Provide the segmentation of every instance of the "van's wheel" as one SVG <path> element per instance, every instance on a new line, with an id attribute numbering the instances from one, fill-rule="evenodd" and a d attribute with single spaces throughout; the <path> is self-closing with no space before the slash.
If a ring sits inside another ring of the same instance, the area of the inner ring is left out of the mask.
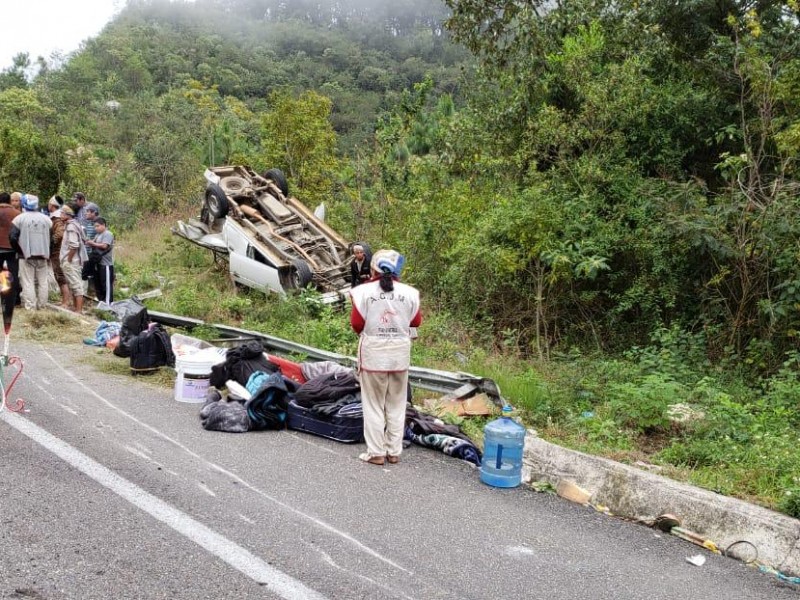
<path id="1" fill-rule="evenodd" d="M 263 179 L 271 180 L 281 191 L 285 198 L 289 196 L 289 189 L 287 180 L 284 174 L 280 169 L 273 168 L 264 172 L 262 175 Z"/>
<path id="2" fill-rule="evenodd" d="M 292 261 L 292 265 L 288 270 L 286 280 L 286 287 L 290 289 L 304 289 L 313 281 L 313 273 L 307 262 L 298 259 Z"/>
<path id="3" fill-rule="evenodd" d="M 246 189 L 250 187 L 249 182 L 245 178 L 237 176 L 228 176 L 222 178 L 219 184 L 224 193 L 231 196 L 242 195 Z"/>
<path id="4" fill-rule="evenodd" d="M 223 190 L 219 185 L 211 183 L 207 186 L 205 196 L 205 206 L 212 217 L 217 218 L 223 218 L 227 215 L 229 208 L 228 198 Z"/>

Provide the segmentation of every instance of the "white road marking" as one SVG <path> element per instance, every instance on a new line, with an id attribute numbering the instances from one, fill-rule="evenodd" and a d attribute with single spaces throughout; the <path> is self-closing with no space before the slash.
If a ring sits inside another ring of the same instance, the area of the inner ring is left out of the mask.
<path id="1" fill-rule="evenodd" d="M 148 455 L 152 455 L 152 450 L 146 446 L 138 442 L 134 442 L 135 446 L 136 446 L 144 453 Z"/>
<path id="2" fill-rule="evenodd" d="M 145 460 L 149 462 L 155 462 L 148 455 L 141 451 L 128 445 L 122 447 L 128 452 Z"/>
<path id="3" fill-rule="evenodd" d="M 41 392 L 47 397 L 51 399 L 55 399 L 55 396 L 50 392 L 49 387 L 42 387 L 44 386 L 38 384 L 38 382 L 33 382 L 36 388 Z M 26 380 L 29 379 L 26 376 Z"/>
<path id="4" fill-rule="evenodd" d="M 241 546 L 221 535 L 174 507 L 147 492 L 23 417 L 9 412 L 3 412 L 0 417 L 10 425 L 90 478 L 203 548 L 229 565 L 286 600 L 325 600 L 324 596 L 307 587 L 297 580 L 270 565 Z"/>
<path id="5" fill-rule="evenodd" d="M 207 486 L 203 484 L 198 482 L 197 484 L 199 488 L 207 494 L 212 497 L 216 497 L 217 496 L 215 492 L 210 488 Z"/>
<path id="6" fill-rule="evenodd" d="M 344 568 L 336 563 L 331 556 L 315 545 L 313 549 L 320 553 L 325 561 L 331 566 L 336 569 L 344 572 L 368 582 L 376 587 L 380 588 L 389 592 L 393 595 L 399 594 L 403 598 L 407 600 L 415 600 L 414 598 L 391 588 L 373 579 L 359 573 Z"/>
<path id="7" fill-rule="evenodd" d="M 530 556 L 534 555 L 534 551 L 532 549 L 525 546 L 515 546 L 511 547 L 506 547 L 505 553 L 507 556 L 514 557 Z"/>
<path id="8" fill-rule="evenodd" d="M 286 510 L 310 521 L 321 528 L 344 539 L 365 553 L 391 566 L 413 576 L 413 572 L 405 568 L 362 543 L 350 535 L 321 520 L 277 499 L 251 484 L 232 472 L 206 459 L 178 441 L 145 422 L 126 412 L 85 384 L 75 374 L 64 368 L 46 349 L 41 350 L 58 369 L 84 389 L 86 393 L 93 396 L 125 417 L 179 448 L 192 457 L 204 463 L 210 468 L 233 479 L 248 489 Z"/>

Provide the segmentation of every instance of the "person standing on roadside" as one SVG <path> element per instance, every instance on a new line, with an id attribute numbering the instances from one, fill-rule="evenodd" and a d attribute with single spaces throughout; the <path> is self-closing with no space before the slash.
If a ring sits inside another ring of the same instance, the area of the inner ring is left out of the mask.
<path id="1" fill-rule="evenodd" d="M 96 234 L 95 223 L 100 214 L 99 206 L 96 204 L 91 202 L 87 202 L 84 207 L 84 219 L 80 221 L 84 229 L 86 240 L 93 240 Z"/>
<path id="2" fill-rule="evenodd" d="M 22 193 L 18 192 L 11 193 L 10 202 L 11 206 L 15 208 L 18 211 L 22 212 L 21 201 Z"/>
<path id="3" fill-rule="evenodd" d="M 353 258 L 351 264 L 351 287 L 355 287 L 370 280 L 371 276 L 370 257 L 366 254 L 364 246 L 360 244 L 354 244 L 352 248 Z"/>
<path id="4" fill-rule="evenodd" d="M 420 294 L 414 287 L 398 282 L 405 258 L 394 250 L 380 250 L 373 255 L 371 263 L 372 280 L 351 289 L 350 293 L 352 301 L 351 326 L 359 335 L 358 370 L 361 387 L 365 439 L 368 451 L 359 455 L 360 460 L 382 466 L 387 459 L 392 465 L 400 460 L 405 422 L 409 367 L 413 329 L 421 325 Z"/>
<path id="5" fill-rule="evenodd" d="M 46 307 L 48 299 L 48 280 L 52 225 L 50 219 L 39 211 L 39 200 L 37 196 L 30 194 L 22 194 L 21 203 L 24 212 L 13 219 L 9 237 L 20 256 L 19 267 L 20 277 L 22 281 L 22 305 L 27 310 L 38 310 Z"/>
<path id="6" fill-rule="evenodd" d="M 61 303 L 64 308 L 68 308 L 71 303 L 71 296 L 67 280 L 61 267 L 60 260 L 60 251 L 65 227 L 65 223 L 61 217 L 61 210 L 63 203 L 59 196 L 53 196 L 48 203 L 48 210 L 52 225 L 52 240 L 50 256 L 50 262 L 54 277 L 59 287 L 61 298 Z"/>
<path id="7" fill-rule="evenodd" d="M 0 268 L 6 266 L 12 277 L 12 297 L 8 300 L 16 305 L 21 290 L 19 280 L 19 266 L 17 253 L 11 243 L 9 235 L 11 230 L 13 220 L 22 213 L 11 205 L 11 195 L 7 192 L 0 192 Z"/>
<path id="8" fill-rule="evenodd" d="M 71 205 L 75 214 L 74 219 L 83 227 L 85 227 L 86 221 L 86 207 L 87 201 L 85 195 L 81 192 L 76 192 L 73 196 Z"/>
<path id="9" fill-rule="evenodd" d="M 96 294 L 99 301 L 110 305 L 113 300 L 113 285 L 115 277 L 114 273 L 113 252 L 114 236 L 107 228 L 106 220 L 102 217 L 97 217 L 94 221 L 96 232 L 94 239 L 86 242 L 87 246 L 96 250 L 102 253 L 101 257 L 94 276 L 94 282 Z"/>
<path id="10" fill-rule="evenodd" d="M 61 210 L 61 217 L 65 224 L 64 235 L 62 241 L 60 252 L 61 267 L 67 280 L 69 289 L 73 299 L 73 310 L 78 313 L 82 313 L 84 300 L 84 285 L 81 277 L 82 265 L 88 259 L 84 239 L 83 227 L 74 219 L 75 213 L 71 206 L 64 205 Z"/>
<path id="11" fill-rule="evenodd" d="M 83 218 L 80 218 L 76 212 L 76 218 L 80 223 L 84 231 L 84 241 L 87 245 L 87 252 L 92 251 L 88 243 L 94 239 L 96 234 L 95 225 L 95 220 L 99 215 L 99 206 L 91 202 L 85 202 L 83 206 Z M 98 265 L 92 262 L 91 268 L 83 272 L 85 297 L 93 297 L 100 298 L 101 294 L 98 288 L 97 279 Z"/>

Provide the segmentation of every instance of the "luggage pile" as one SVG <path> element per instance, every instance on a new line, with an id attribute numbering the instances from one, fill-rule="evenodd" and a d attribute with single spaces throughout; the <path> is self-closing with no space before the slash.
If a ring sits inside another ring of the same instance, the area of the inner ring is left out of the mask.
<path id="1" fill-rule="evenodd" d="M 226 360 L 212 367 L 208 394 L 200 412 L 201 426 L 208 430 L 236 433 L 260 430 L 279 430 L 286 429 L 308 433 L 344 443 L 363 443 L 363 415 L 360 386 L 354 370 L 332 361 L 296 362 L 266 353 L 260 342 L 252 341 L 226 351 Z M 446 425 L 433 416 L 419 412 L 411 406 L 410 387 L 404 438 L 408 444 L 413 443 L 440 451 L 450 456 L 480 465 L 481 452 L 469 438 L 462 433 L 457 425 Z"/>
<path id="2" fill-rule="evenodd" d="M 205 429 L 231 432 L 284 428 L 311 433 L 341 442 L 354 443 L 363 442 L 363 415 L 361 405 L 360 387 L 353 370 L 333 362 L 317 362 L 299 363 L 266 353 L 259 342 L 253 341 L 229 350 L 225 361 L 212 368 L 208 397 L 200 413 L 201 423 Z"/>

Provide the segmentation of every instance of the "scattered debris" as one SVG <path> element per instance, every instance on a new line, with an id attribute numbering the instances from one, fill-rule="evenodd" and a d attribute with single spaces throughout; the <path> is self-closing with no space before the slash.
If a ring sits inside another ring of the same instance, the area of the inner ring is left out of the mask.
<path id="1" fill-rule="evenodd" d="M 136 295 L 137 298 L 141 300 L 152 298 L 160 297 L 164 294 L 160 288 L 156 288 L 150 291 L 142 293 Z"/>
<path id="2" fill-rule="evenodd" d="M 555 488 L 549 481 L 543 480 L 539 480 L 530 482 L 530 487 L 535 491 L 540 493 L 549 492 L 555 492 Z"/>
<path id="3" fill-rule="evenodd" d="M 672 528 L 681 526 L 680 520 L 674 515 L 667 513 L 660 515 L 652 521 L 652 526 L 664 532 L 669 533 Z"/>
<path id="4" fill-rule="evenodd" d="M 773 568 L 764 565 L 760 565 L 758 569 L 762 572 L 774 575 L 780 580 L 791 584 L 800 585 L 800 577 L 789 576 Z"/>
<path id="5" fill-rule="evenodd" d="M 490 416 L 497 412 L 496 407 L 485 393 L 477 394 L 465 399 L 452 398 L 428 399 L 423 402 L 424 407 L 430 412 L 440 416 L 444 414 L 453 414 L 457 416 Z M 475 387 L 470 385 L 462 387 Z"/>
<path id="6" fill-rule="evenodd" d="M 695 555 L 687 558 L 686 557 L 686 561 L 696 566 L 702 566 L 706 563 L 706 558 L 702 555 Z"/>
<path id="7" fill-rule="evenodd" d="M 684 528 L 676 526 L 671 528 L 669 532 L 673 535 L 680 538 L 707 549 L 708 550 L 717 554 L 721 554 L 721 553 L 716 544 L 712 541 Z"/>
<path id="8" fill-rule="evenodd" d="M 663 467 L 642 461 L 639 460 L 634 463 L 634 466 L 652 472 L 659 473 L 663 471 Z"/>
<path id="9" fill-rule="evenodd" d="M 556 485 L 556 493 L 561 497 L 576 503 L 584 505 L 588 505 L 591 495 L 591 493 L 581 488 L 575 482 L 561 478 Z"/>
<path id="10" fill-rule="evenodd" d="M 477 393 L 478 387 L 472 383 L 468 383 L 461 386 L 449 393 L 441 397 L 441 401 L 445 402 L 465 399 Z"/>
<path id="11" fill-rule="evenodd" d="M 653 519 L 640 519 L 639 521 L 665 532 L 669 533 L 715 553 L 722 554 L 715 542 L 687 529 L 681 527 L 681 522 L 677 516 L 669 513 L 664 513 Z"/>
<path id="12" fill-rule="evenodd" d="M 590 504 L 596 511 L 605 514 L 609 516 L 614 516 L 610 508 L 604 505 L 598 504 Z"/>
<path id="13" fill-rule="evenodd" d="M 758 548 L 753 543 L 746 540 L 738 540 L 730 544 L 724 549 L 723 554 L 724 555 L 741 561 L 748 565 L 756 562 L 758 558 Z M 749 554 L 743 549 L 749 545 L 751 551 Z"/>

